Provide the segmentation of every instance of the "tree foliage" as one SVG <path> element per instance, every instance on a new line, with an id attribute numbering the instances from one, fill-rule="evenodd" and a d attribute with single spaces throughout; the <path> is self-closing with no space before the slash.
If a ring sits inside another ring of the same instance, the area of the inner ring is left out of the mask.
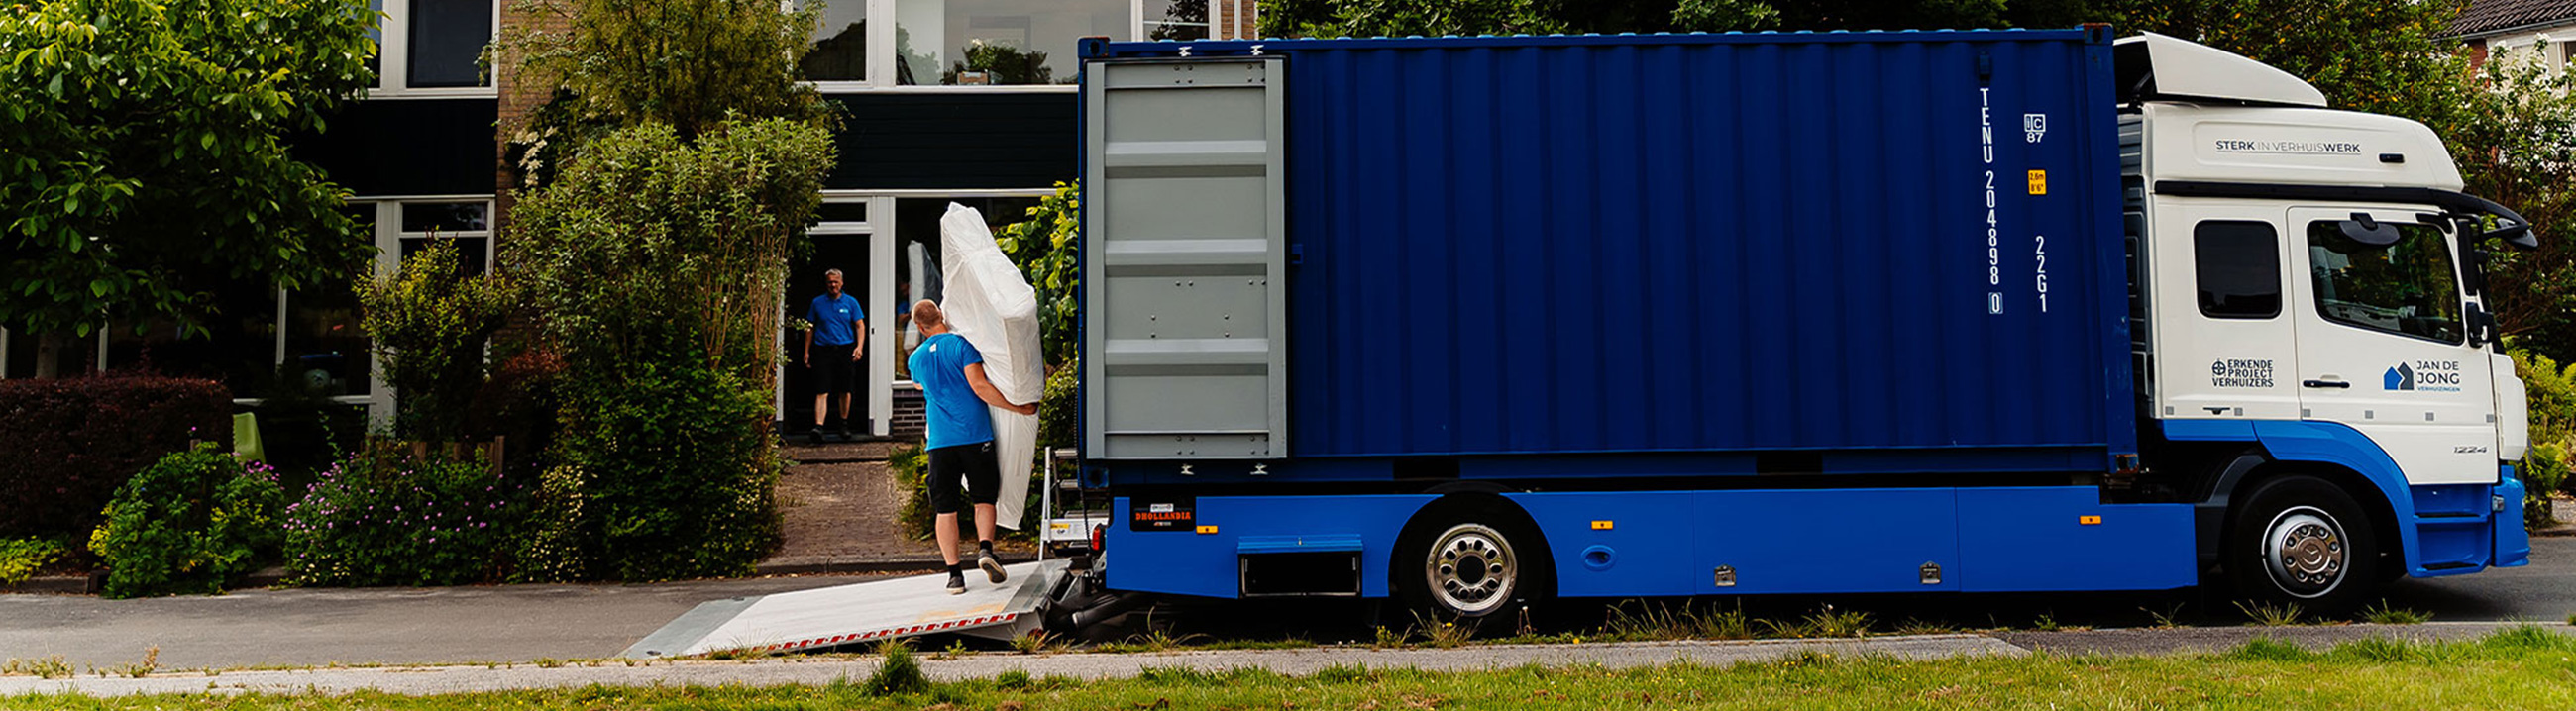
<path id="1" fill-rule="evenodd" d="M 385 380 L 402 395 L 396 425 L 405 436 L 425 441 L 447 441 L 461 433 L 470 400 L 484 381 L 485 349 L 493 334 L 505 325 L 514 295 L 494 276 L 470 277 L 461 272 L 462 259 L 454 240 L 436 239 L 420 252 L 405 258 L 397 271 L 359 286 L 356 291 L 363 310 L 362 325 L 370 337 Z"/>
<path id="2" fill-rule="evenodd" d="M 813 86 L 799 81 L 799 69 L 819 18 L 819 6 L 783 13 L 777 0 L 521 0 L 523 14 L 564 16 L 571 31 L 552 33 L 533 21 L 505 31 L 497 44 L 503 63 L 516 63 L 522 84 L 561 88 L 574 113 L 614 126 L 654 122 L 669 124 L 683 139 L 691 139 L 731 117 L 821 119 L 826 112 Z"/>
<path id="3" fill-rule="evenodd" d="M 827 132 L 810 124 L 778 118 L 718 124 L 691 144 L 667 124 L 649 123 L 618 129 L 581 148 L 556 182 L 529 194 L 514 211 L 505 263 L 532 299 L 542 341 L 563 360 L 561 425 L 543 506 L 570 514 L 544 538 L 551 555 L 528 566 L 532 574 L 641 580 L 741 574 L 775 546 L 779 530 L 771 489 L 780 471 L 770 422 L 778 311 L 787 254 L 818 207 L 820 183 L 834 156 Z"/>
<path id="4" fill-rule="evenodd" d="M 298 289 L 337 279 L 358 269 L 373 248 L 340 210 L 345 193 L 316 169 L 289 156 L 285 136 L 324 129 L 326 115 L 370 82 L 372 12 L 353 0 L 14 0 L 0 5 L 0 185 L 0 323 L 37 333 L 87 334 L 117 322 L 162 316 L 199 335 L 210 312 L 205 295 L 221 283 L 247 281 Z"/>
<path id="5" fill-rule="evenodd" d="M 1005 226 L 995 233 L 997 246 L 1022 272 L 1036 290 L 1045 363 L 1051 370 L 1071 362 L 1076 355 L 1080 337 L 1076 330 L 1077 300 L 1081 284 L 1077 260 L 1080 247 L 1080 185 L 1058 182 L 1055 193 L 1025 211 L 1026 220 Z"/>

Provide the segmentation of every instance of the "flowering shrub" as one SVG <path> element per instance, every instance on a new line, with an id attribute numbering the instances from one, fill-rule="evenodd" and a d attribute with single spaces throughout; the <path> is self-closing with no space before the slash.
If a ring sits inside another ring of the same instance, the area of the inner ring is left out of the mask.
<path id="1" fill-rule="evenodd" d="M 274 470 L 261 463 L 247 464 L 204 443 L 187 451 L 169 454 L 126 481 L 104 512 L 105 522 L 94 531 L 88 545 L 110 569 L 102 593 L 109 598 L 220 592 L 223 585 L 254 570 L 260 552 L 273 549 L 277 539 L 276 511 L 282 500 Z"/>
<path id="2" fill-rule="evenodd" d="M 483 463 L 436 456 L 423 458 L 377 446 L 338 463 L 321 473 L 299 501 L 287 508 L 284 519 L 287 580 L 296 585 L 446 585 L 496 581 L 508 574 L 514 557 L 512 535 L 527 513 L 522 490 L 532 484 L 533 475 L 511 470 L 495 471 Z"/>

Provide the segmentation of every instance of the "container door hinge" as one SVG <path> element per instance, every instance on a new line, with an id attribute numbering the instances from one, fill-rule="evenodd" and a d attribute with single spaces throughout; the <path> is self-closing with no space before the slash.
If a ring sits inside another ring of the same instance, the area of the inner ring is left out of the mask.
<path id="1" fill-rule="evenodd" d="M 1938 585 L 1942 583 L 1942 570 L 1940 565 L 1934 562 L 1925 562 L 1919 569 L 1921 583 L 1925 585 Z"/>
<path id="2" fill-rule="evenodd" d="M 1719 566 L 1714 569 L 1714 586 L 1722 588 L 1734 587 L 1737 583 L 1736 570 L 1731 566 Z"/>

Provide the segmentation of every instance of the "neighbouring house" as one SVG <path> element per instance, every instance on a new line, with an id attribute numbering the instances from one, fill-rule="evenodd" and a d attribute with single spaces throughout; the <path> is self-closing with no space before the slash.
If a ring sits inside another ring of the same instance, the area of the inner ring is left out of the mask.
<path id="1" fill-rule="evenodd" d="M 2482 63 L 2495 53 L 2528 49 L 2542 42 L 2547 42 L 2546 53 L 2538 58 L 2552 69 L 2563 70 L 2568 67 L 2572 48 L 2576 48 L 2576 0 L 2472 0 L 2446 31 L 2446 36 L 2464 43 L 2470 48 L 2473 61 Z"/>
<path id="2" fill-rule="evenodd" d="M 1258 18 L 1254 0 L 844 0 L 826 5 L 804 72 L 846 114 L 810 255 L 793 266 L 786 303 L 800 306 L 820 291 L 822 270 L 840 268 L 867 313 L 864 421 L 851 429 L 882 435 L 919 426 L 918 399 L 899 363 L 915 337 L 897 317 L 899 301 L 940 297 L 938 219 L 950 201 L 978 208 L 996 225 L 1015 221 L 1058 183 L 1077 178 L 1076 40 L 1085 36 L 1179 40 L 1249 36 Z M 508 0 L 368 0 L 379 13 L 379 84 L 332 121 L 329 132 L 298 141 L 297 151 L 354 194 L 349 210 L 372 229 L 381 271 L 434 236 L 461 239 L 477 273 L 491 267 L 496 230 L 507 220 L 512 177 L 502 159 L 506 127 L 541 103 L 546 94 L 485 72 L 477 60 L 500 29 L 550 22 Z M 111 328 L 79 360 L 84 369 L 119 369 L 146 363 L 155 370 L 222 379 L 243 405 L 257 402 L 276 373 L 324 387 L 340 403 L 388 416 L 393 394 L 372 369 L 348 287 L 336 285 L 289 294 L 253 286 L 220 296 L 226 307 L 210 338 L 180 340 L 169 327 Z M 0 329 L 0 378 L 33 376 L 36 339 Z M 787 423 L 810 422 L 812 401 L 804 372 L 783 371 L 777 413 Z M 781 0 L 788 10 L 813 0 Z"/>

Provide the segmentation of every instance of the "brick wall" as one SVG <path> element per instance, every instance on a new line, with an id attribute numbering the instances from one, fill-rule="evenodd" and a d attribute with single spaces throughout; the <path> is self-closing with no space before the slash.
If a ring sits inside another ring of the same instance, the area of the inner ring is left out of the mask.
<path id="1" fill-rule="evenodd" d="M 498 104 L 494 161 L 496 193 L 496 211 L 493 227 L 495 236 L 499 235 L 514 203 L 515 182 L 506 156 L 511 138 L 520 129 L 527 115 L 551 97 L 551 87 L 521 80 L 517 73 L 518 55 L 508 52 L 496 52 L 492 69 L 499 98 Z M 553 3 L 504 0 L 499 20 L 499 36 L 509 37 L 523 33 L 543 33 L 556 37 L 569 32 L 571 25 L 570 6 Z"/>

